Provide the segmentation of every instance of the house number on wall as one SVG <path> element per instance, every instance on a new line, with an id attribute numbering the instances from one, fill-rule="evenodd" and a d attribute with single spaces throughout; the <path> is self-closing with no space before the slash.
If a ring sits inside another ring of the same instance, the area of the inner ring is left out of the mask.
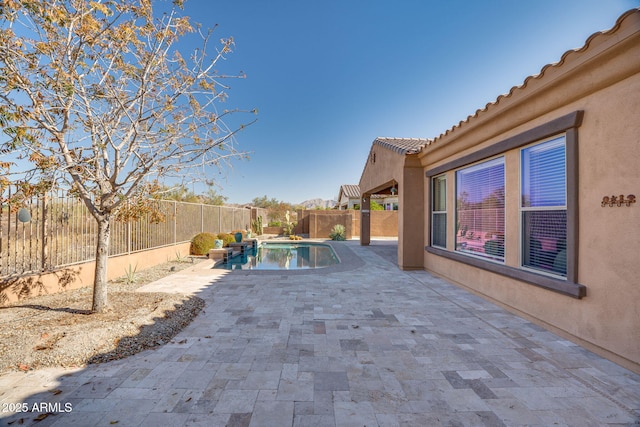
<path id="1" fill-rule="evenodd" d="M 608 205 L 609 207 L 613 207 L 614 205 L 619 207 L 623 205 L 623 204 L 627 206 L 631 206 L 631 204 L 636 203 L 636 197 L 633 195 L 628 195 L 625 200 L 625 195 L 614 196 L 609 197 L 605 195 L 602 200 L 601 206 L 604 207 Z"/>

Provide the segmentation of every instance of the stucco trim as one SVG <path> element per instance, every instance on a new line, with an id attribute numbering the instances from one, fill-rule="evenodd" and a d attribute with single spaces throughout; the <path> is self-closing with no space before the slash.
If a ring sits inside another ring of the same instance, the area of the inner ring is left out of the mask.
<path id="1" fill-rule="evenodd" d="M 579 299 L 585 297 L 587 288 L 584 285 L 554 278 L 543 275 L 530 272 L 522 269 L 494 263 L 480 259 L 433 247 L 428 246 L 424 249 L 430 253 L 460 262 L 478 268 L 492 272 L 523 282 Z"/>
<path id="2" fill-rule="evenodd" d="M 505 152 L 531 143 L 580 126 L 584 114 L 584 110 L 578 110 L 558 118 L 539 126 L 509 138 L 487 147 L 426 171 L 425 174 L 427 178 L 474 163 L 487 158 L 499 155 Z"/>
<path id="3" fill-rule="evenodd" d="M 529 271 L 524 269 L 491 262 L 435 247 L 426 246 L 425 250 L 430 253 L 441 256 L 518 280 L 580 299 L 586 295 L 586 287 L 578 283 L 578 193 L 578 135 L 577 128 L 581 125 L 584 114 L 584 110 L 578 110 L 546 123 L 434 168 L 427 170 L 425 174 L 431 185 L 432 178 L 446 172 L 480 161 L 561 133 L 565 133 L 567 164 L 567 270 L 566 279 L 558 279 Z M 431 218 L 432 206 L 429 200 L 429 218 Z M 429 227 L 428 238 L 431 243 L 431 227 Z"/>
<path id="4" fill-rule="evenodd" d="M 566 277 L 568 282 L 578 283 L 578 243 L 579 239 L 578 218 L 579 214 L 578 203 L 579 176 L 578 171 L 579 164 L 578 153 L 578 133 L 576 127 L 565 130 L 566 163 L 567 195 L 567 234 L 566 238 L 567 248 L 567 266 Z"/>

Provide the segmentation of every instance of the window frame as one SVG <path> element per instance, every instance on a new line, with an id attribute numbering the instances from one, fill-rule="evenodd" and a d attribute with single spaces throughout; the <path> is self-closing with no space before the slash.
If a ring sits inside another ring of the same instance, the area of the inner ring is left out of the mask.
<path id="1" fill-rule="evenodd" d="M 565 278 L 553 277 L 519 267 L 515 267 L 485 260 L 430 245 L 425 247 L 425 251 L 520 281 L 579 299 L 586 296 L 586 287 L 578 282 L 577 264 L 578 260 L 578 128 L 582 123 L 584 111 L 577 110 L 516 135 L 500 141 L 494 144 L 435 167 L 426 171 L 425 176 L 430 181 L 434 177 L 476 162 L 493 157 L 524 146 L 564 133 L 565 137 L 566 158 L 567 214 L 567 272 Z M 429 204 L 429 212 L 431 215 L 431 204 Z"/>
<path id="2" fill-rule="evenodd" d="M 455 219 L 457 224 L 459 220 L 458 195 L 460 173 L 466 170 L 471 169 L 479 170 L 494 166 L 498 164 L 502 165 L 502 179 L 503 189 L 506 189 L 506 160 L 504 155 L 488 158 L 465 166 L 457 169 L 454 171 L 455 177 L 455 186 L 456 202 L 454 207 Z M 504 250 L 504 240 L 503 243 L 503 250 L 502 259 L 488 255 L 475 254 L 472 252 L 458 249 L 458 232 L 454 237 L 454 250 L 459 253 L 464 254 L 468 256 L 477 257 L 491 262 L 503 264 L 505 263 Z M 506 199 L 505 204 L 502 221 L 506 228 Z M 485 165 L 483 168 L 479 168 L 482 164 L 495 163 L 490 166 Z"/>
<path id="3" fill-rule="evenodd" d="M 431 204 L 430 215 L 431 221 L 430 232 L 430 246 L 437 247 L 446 249 L 447 245 L 447 228 L 448 224 L 447 199 L 447 174 L 442 174 L 431 178 Z M 445 239 L 444 246 L 438 245 L 433 244 L 435 234 L 434 229 L 435 221 L 432 219 L 437 215 L 443 215 L 445 219 L 444 223 L 445 227 Z M 444 184 L 443 195 L 444 193 L 444 210 L 435 210 L 436 206 L 436 202 L 435 195 L 436 195 L 435 188 L 436 180 L 441 180 Z"/>

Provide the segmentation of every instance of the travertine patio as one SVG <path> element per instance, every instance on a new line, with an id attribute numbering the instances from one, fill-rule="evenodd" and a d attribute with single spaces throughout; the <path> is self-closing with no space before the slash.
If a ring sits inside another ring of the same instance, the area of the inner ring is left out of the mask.
<path id="1" fill-rule="evenodd" d="M 312 426 L 563 425 L 568 426 L 631 425 L 640 423 L 640 376 L 627 370 L 455 286 L 422 271 L 401 271 L 395 266 L 396 241 L 373 241 L 371 246 L 361 246 L 355 241 L 334 243 L 343 263 L 323 270 L 288 272 L 223 272 L 211 270 L 208 261 L 149 285 L 145 289 L 193 292 L 208 302 L 202 314 L 169 344 L 121 361 L 74 370 L 57 369 L 7 374 L 0 378 L 4 414 L 0 414 L 0 424 L 31 420 L 43 413 L 11 414 L 6 411 L 7 403 L 49 403 L 53 413 L 36 424 L 40 426 L 199 426 Z"/>

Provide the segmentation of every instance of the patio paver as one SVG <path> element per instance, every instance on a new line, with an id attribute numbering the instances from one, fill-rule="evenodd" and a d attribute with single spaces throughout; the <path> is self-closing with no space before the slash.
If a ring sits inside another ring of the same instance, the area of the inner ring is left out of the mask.
<path id="1" fill-rule="evenodd" d="M 206 300 L 204 311 L 169 344 L 126 359 L 79 369 L 52 369 L 0 375 L 0 402 L 6 410 L 9 403 L 49 403 L 50 415 L 38 422 L 32 421 L 43 412 L 0 413 L 0 425 L 78 426 L 225 426 L 415 426 L 448 425 L 465 426 L 542 425 L 587 426 L 640 424 L 640 376 L 499 307 L 423 271 L 400 271 L 395 264 L 396 241 L 374 241 L 367 248 L 352 241 L 335 243 L 343 262 L 340 267 L 306 272 L 214 272 L 207 261 L 146 286 L 142 290 L 189 291 Z"/>

